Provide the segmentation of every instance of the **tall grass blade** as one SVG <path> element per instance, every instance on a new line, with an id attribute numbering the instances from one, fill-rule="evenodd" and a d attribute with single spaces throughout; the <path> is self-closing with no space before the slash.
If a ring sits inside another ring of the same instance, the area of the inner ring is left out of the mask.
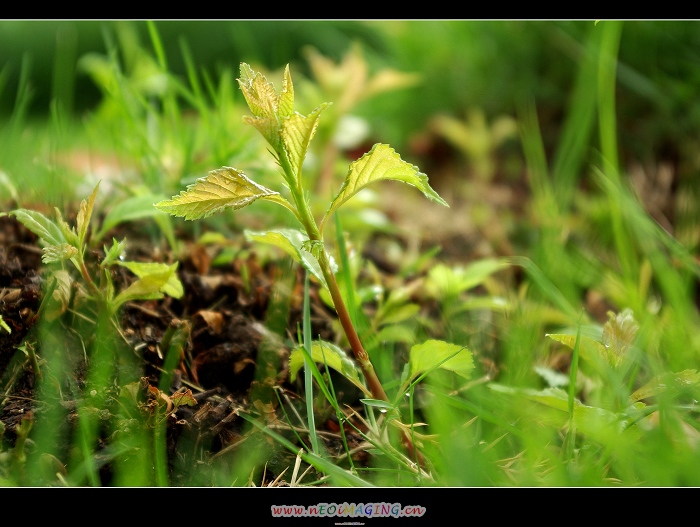
<path id="1" fill-rule="evenodd" d="M 313 452 L 317 454 L 321 452 L 321 448 L 319 438 L 316 430 L 314 405 L 313 384 L 313 376 L 309 361 L 305 356 L 305 364 L 304 368 L 305 382 L 305 397 L 306 401 L 308 426 Z M 311 353 L 311 344 L 312 340 L 311 329 L 310 300 L 309 289 L 310 287 L 309 274 L 305 269 L 304 295 L 303 304 L 303 342 L 304 348 L 310 357 Z"/>

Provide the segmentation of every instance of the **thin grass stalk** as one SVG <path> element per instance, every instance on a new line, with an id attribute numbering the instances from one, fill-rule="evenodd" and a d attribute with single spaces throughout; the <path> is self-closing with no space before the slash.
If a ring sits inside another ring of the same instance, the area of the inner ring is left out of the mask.
<path id="1" fill-rule="evenodd" d="M 319 455 L 321 451 L 320 441 L 316 431 L 314 407 L 313 382 L 313 376 L 306 353 L 304 359 L 305 391 L 305 395 L 307 411 L 307 419 L 312 449 L 315 454 Z M 310 357 L 312 344 L 310 313 L 310 301 L 309 294 L 310 284 L 308 271 L 305 271 L 303 307 L 303 345 Z"/>

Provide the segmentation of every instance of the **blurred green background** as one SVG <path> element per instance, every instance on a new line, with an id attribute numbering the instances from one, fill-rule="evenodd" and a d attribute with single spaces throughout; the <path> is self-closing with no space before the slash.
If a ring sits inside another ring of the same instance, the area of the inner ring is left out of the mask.
<path id="1" fill-rule="evenodd" d="M 338 62 L 353 41 L 360 41 L 370 68 L 390 67 L 405 72 L 420 72 L 423 82 L 413 87 L 380 95 L 356 110 L 370 121 L 374 134 L 402 149 L 410 138 L 425 131 L 431 117 L 440 112 L 462 118 L 470 108 L 479 107 L 488 116 L 514 114 L 524 101 L 535 100 L 546 145 L 555 143 L 585 48 L 584 43 L 596 26 L 594 21 L 344 20 L 156 21 L 170 70 L 174 75 L 187 75 L 181 46 L 186 43 L 197 66 L 216 79 L 220 72 L 243 61 L 273 70 L 290 63 L 293 71 L 308 72 L 302 49 L 309 45 Z M 644 160 L 663 158 L 677 164 L 687 148 L 696 148 L 687 144 L 687 137 L 697 137 L 700 126 L 700 109 L 695 93 L 700 71 L 700 22 L 682 21 L 629 21 L 624 24 L 619 53 L 618 96 L 619 138 L 623 156 Z M 48 115 L 50 99 L 55 98 L 67 109 L 78 115 L 95 107 L 101 95 L 91 78 L 79 66 L 81 57 L 90 52 L 107 53 L 106 41 L 124 44 L 124 40 L 136 39 L 143 48 L 151 49 L 146 21 L 24 21 L 0 21 L 0 116 L 8 116 L 14 108 L 21 79 L 27 79 L 31 97 L 29 111 L 34 116 Z"/>

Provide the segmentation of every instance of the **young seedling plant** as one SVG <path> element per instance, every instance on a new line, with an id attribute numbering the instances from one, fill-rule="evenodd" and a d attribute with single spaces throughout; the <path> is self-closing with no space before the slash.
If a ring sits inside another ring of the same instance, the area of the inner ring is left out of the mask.
<path id="1" fill-rule="evenodd" d="M 85 258 L 89 240 L 89 228 L 95 202 L 100 183 L 98 183 L 87 200 L 81 201 L 76 220 L 76 227 L 71 227 L 63 218 L 59 210 L 55 208 L 56 220 L 52 220 L 39 212 L 22 208 L 11 211 L 9 215 L 14 216 L 28 229 L 38 236 L 42 249 L 42 262 L 51 266 L 52 290 L 46 297 L 49 303 L 45 304 L 50 319 L 58 318 L 68 307 L 74 280 L 70 273 L 61 266 L 65 262 L 70 262 L 78 272 L 86 289 L 86 295 L 94 300 L 100 313 L 113 317 L 124 303 L 137 300 L 160 299 L 166 294 L 175 298 L 182 297 L 183 287 L 176 275 L 178 264 L 148 263 L 125 261 L 126 241 L 113 239 L 111 247 L 104 246 L 105 257 L 99 262 L 97 272 L 92 272 L 91 265 Z M 109 270 L 115 266 L 126 267 L 139 278 L 125 289 L 117 293 Z"/>
<path id="2" fill-rule="evenodd" d="M 286 251 L 327 289 L 355 360 L 349 362 L 342 349 L 319 340 L 312 346 L 297 348 L 290 359 L 301 356 L 335 369 L 352 381 L 367 395 L 366 404 L 380 408 L 395 407 L 406 390 L 401 390 L 395 402 L 391 402 L 359 337 L 335 277 L 337 265 L 326 250 L 323 235 L 324 229 L 342 205 L 365 187 L 381 180 L 400 181 L 416 187 L 430 200 L 448 206 L 429 184 L 427 176 L 415 166 L 403 160 L 389 145 L 377 143 L 368 152 L 350 164 L 344 181 L 320 221 L 316 220 L 311 210 L 303 173 L 305 157 L 318 126 L 321 114 L 332 103 L 323 103 L 306 116 L 294 111 L 294 91 L 289 66 L 285 67 L 281 91 L 277 93 L 274 87 L 262 73 L 254 71 L 248 64 L 241 62 L 239 84 L 252 115 L 244 116 L 244 121 L 255 127 L 267 141 L 281 171 L 287 196 L 256 183 L 240 170 L 230 167 L 213 170 L 176 196 L 154 204 L 158 209 L 187 220 L 201 219 L 228 208 L 240 209 L 260 199 L 270 201 L 286 208 L 297 220 L 302 229 L 280 229 L 246 234 L 249 239 L 278 246 Z M 433 368 L 442 367 L 467 378 L 473 366 L 471 354 L 465 347 L 435 340 L 414 346 L 401 385 L 408 388 Z M 425 461 L 414 444 L 412 429 L 397 422 L 402 435 L 402 441 L 413 462 L 423 465 Z M 358 367 L 367 386 L 359 382 Z"/>
<path id="3" fill-rule="evenodd" d="M 176 274 L 178 264 L 124 261 L 127 240 L 118 241 L 113 238 L 111 247 L 104 246 L 104 257 L 98 264 L 86 258 L 89 243 L 90 225 L 94 206 L 100 183 L 98 182 L 88 199 L 82 200 L 76 218 L 76 226 L 71 226 L 64 220 L 60 211 L 56 207 L 54 220 L 37 211 L 21 208 L 0 215 L 12 215 L 29 230 L 38 236 L 42 251 L 42 262 L 48 266 L 47 292 L 34 319 L 51 321 L 60 317 L 70 309 L 72 303 L 78 302 L 77 297 L 94 301 L 99 320 L 113 321 L 122 306 L 127 302 L 162 298 L 166 294 L 175 298 L 181 297 L 185 291 Z M 139 278 L 121 291 L 116 291 L 111 273 L 116 266 L 125 267 Z M 40 378 L 41 374 L 31 343 L 26 343 L 21 349 L 27 353 L 33 364 L 36 375 Z M 79 280 L 66 267 L 68 261 L 79 274 Z M 9 328 L 0 317 L 0 327 L 10 332 Z M 116 223 L 120 222 L 120 218 L 115 218 Z M 76 289 L 80 294 L 73 294 Z"/>

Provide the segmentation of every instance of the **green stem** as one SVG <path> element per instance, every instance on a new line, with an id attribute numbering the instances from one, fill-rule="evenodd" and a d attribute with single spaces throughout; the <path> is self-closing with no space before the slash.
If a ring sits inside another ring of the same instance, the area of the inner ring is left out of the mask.
<path id="1" fill-rule="evenodd" d="M 332 271 L 327 253 L 323 249 L 317 259 L 327 284 L 338 317 L 353 353 L 364 376 L 372 396 L 376 399 L 389 402 L 389 399 L 378 377 L 368 354 L 362 344 L 341 294 L 338 284 Z M 297 216 L 305 229 L 309 240 L 323 243 L 322 235 L 307 202 L 304 198 L 301 176 L 297 178 L 286 156 L 283 152 L 278 158 L 287 180 L 298 212 Z M 421 453 L 416 449 L 408 432 L 402 429 L 402 442 L 412 458 L 425 467 L 425 460 Z M 296 186 L 291 183 L 297 182 Z"/>

